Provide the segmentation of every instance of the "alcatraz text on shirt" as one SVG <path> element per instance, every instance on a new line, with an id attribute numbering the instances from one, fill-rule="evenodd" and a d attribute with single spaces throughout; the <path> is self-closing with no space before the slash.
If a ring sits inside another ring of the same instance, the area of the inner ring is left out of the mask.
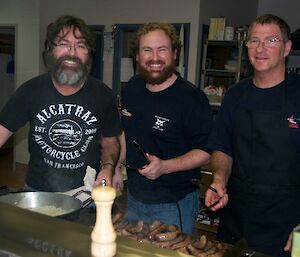
<path id="1" fill-rule="evenodd" d="M 85 112 L 84 107 L 76 104 L 59 104 L 55 105 L 50 105 L 48 109 L 44 109 L 39 113 L 36 116 L 40 121 L 43 125 L 49 119 L 54 116 L 67 114 L 68 115 L 72 115 L 82 119 L 82 120 L 86 121 L 87 125 L 91 125 L 93 123 L 97 121 L 97 118 L 90 113 L 92 112 L 88 110 L 86 111 Z"/>

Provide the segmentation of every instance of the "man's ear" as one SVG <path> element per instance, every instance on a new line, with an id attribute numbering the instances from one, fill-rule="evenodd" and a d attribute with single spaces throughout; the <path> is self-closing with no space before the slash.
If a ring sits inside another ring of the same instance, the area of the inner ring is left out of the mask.
<path id="1" fill-rule="evenodd" d="M 292 41 L 290 40 L 288 40 L 285 44 L 284 57 L 288 56 L 291 50 L 292 46 Z"/>
<path id="2" fill-rule="evenodd" d="M 173 57 L 175 61 L 179 61 L 180 56 L 179 55 L 177 52 L 177 50 L 176 48 L 173 54 Z"/>

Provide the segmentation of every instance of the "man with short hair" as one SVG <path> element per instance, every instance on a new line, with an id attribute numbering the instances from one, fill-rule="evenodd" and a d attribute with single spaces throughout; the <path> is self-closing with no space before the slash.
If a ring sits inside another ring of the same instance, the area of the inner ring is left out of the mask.
<path id="1" fill-rule="evenodd" d="M 280 18 L 270 13 L 256 18 L 249 27 L 247 43 L 249 59 L 254 69 L 254 76 L 239 82 L 227 92 L 217 117 L 216 123 L 209 142 L 209 147 L 213 150 L 211 163 L 214 176 L 211 187 L 215 188 L 217 192 L 207 189 L 205 202 L 207 206 L 218 203 L 211 209 L 215 211 L 222 208 L 218 236 L 218 240 L 233 244 L 245 237 L 249 248 L 273 256 L 290 256 L 284 250 L 290 232 L 300 222 L 300 207 L 298 198 L 300 191 L 300 112 L 299 104 L 300 92 L 300 76 L 296 74 L 287 74 L 285 65 L 286 59 L 291 49 L 290 32 L 289 26 Z"/>
<path id="2" fill-rule="evenodd" d="M 212 126 L 212 113 L 207 99 L 202 91 L 181 77 L 175 70 L 177 58 L 181 45 L 177 32 L 171 24 L 155 22 L 146 24 L 139 29 L 134 47 L 138 66 L 138 75 L 134 76 L 123 89 L 122 96 L 122 109 L 121 113 L 126 141 L 126 161 L 128 176 L 127 186 L 128 190 L 127 210 L 126 217 L 131 220 L 142 220 L 146 223 L 150 223 L 157 219 L 168 224 L 176 224 L 185 233 L 192 233 L 199 204 L 198 190 L 192 184 L 192 179 L 200 178 L 200 166 L 208 162 L 210 155 L 207 146 L 207 138 Z"/>

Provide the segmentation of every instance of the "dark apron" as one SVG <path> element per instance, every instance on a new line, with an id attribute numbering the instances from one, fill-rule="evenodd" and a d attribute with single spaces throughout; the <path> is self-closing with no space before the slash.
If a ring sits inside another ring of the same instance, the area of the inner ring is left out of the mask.
<path id="1" fill-rule="evenodd" d="M 296 153 L 288 128 L 286 105 L 286 86 L 285 84 L 281 110 L 275 111 L 260 111 L 247 108 L 246 103 L 248 91 L 243 95 L 240 108 L 237 112 L 233 148 L 233 170 L 228 185 L 229 201 L 227 206 L 222 210 L 218 235 L 218 240 L 233 244 L 242 238 L 246 239 L 249 248 L 273 256 L 290 256 L 284 253 L 283 249 L 291 231 L 300 221 L 300 155 Z"/>

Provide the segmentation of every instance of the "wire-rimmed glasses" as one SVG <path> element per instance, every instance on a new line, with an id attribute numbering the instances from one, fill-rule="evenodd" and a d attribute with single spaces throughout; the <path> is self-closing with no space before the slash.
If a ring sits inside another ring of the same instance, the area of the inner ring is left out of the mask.
<path id="1" fill-rule="evenodd" d="M 259 40 L 261 39 L 255 37 L 251 38 L 246 42 L 246 46 L 250 49 L 256 48 L 262 44 L 262 46 L 268 48 L 272 48 L 276 47 L 276 45 L 280 42 L 285 40 L 281 39 L 280 39 L 275 36 L 270 36 L 272 37 L 268 37 L 263 40 Z"/>
<path id="2" fill-rule="evenodd" d="M 75 51 L 79 53 L 87 54 L 89 51 L 89 49 L 86 44 L 82 43 L 77 43 L 79 44 L 72 45 L 66 42 L 60 42 L 58 43 L 53 43 L 54 46 L 62 51 L 67 52 L 71 51 L 71 50 L 73 47 Z"/>

